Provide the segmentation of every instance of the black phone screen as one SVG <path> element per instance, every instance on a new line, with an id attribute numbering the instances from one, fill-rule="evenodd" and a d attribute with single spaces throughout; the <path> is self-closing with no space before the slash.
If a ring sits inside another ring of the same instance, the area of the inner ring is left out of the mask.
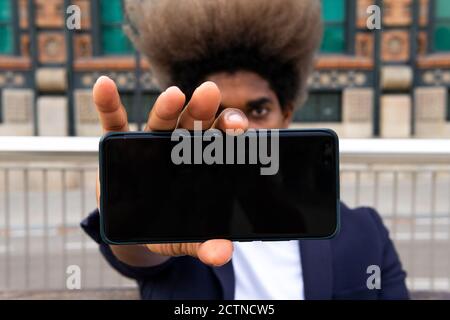
<path id="1" fill-rule="evenodd" d="M 272 240 L 332 237 L 338 228 L 339 207 L 338 140 L 334 132 L 327 130 L 278 130 L 278 143 L 275 147 L 272 133 L 265 131 L 266 139 L 260 139 L 261 131 L 255 131 L 245 137 L 211 135 L 207 140 L 202 134 L 186 133 L 174 140 L 169 133 L 116 133 L 105 136 L 100 144 L 101 216 L 103 238 L 110 243 L 153 243 L 203 241 L 209 239 L 254 240 Z"/>

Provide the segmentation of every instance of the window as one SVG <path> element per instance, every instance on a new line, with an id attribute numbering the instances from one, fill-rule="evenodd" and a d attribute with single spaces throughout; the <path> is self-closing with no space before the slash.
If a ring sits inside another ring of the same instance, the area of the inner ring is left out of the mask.
<path id="1" fill-rule="evenodd" d="M 120 93 L 121 100 L 127 112 L 128 118 L 128 123 L 138 123 L 139 119 L 145 126 L 148 116 L 148 114 L 155 102 L 159 94 L 153 93 L 146 93 L 142 94 L 140 102 L 141 106 L 138 110 L 134 110 L 134 92 L 128 92 L 126 93 Z"/>
<path id="2" fill-rule="evenodd" d="M 12 27 L 13 19 L 12 0 L 0 0 L 0 55 L 11 55 L 14 51 L 13 46 L 14 48 L 13 25 Z"/>
<path id="3" fill-rule="evenodd" d="M 450 0 L 435 0 L 435 10 L 434 14 L 435 18 L 434 25 L 434 47 L 435 51 L 450 51 Z"/>
<path id="4" fill-rule="evenodd" d="M 298 109 L 294 115 L 294 122 L 341 122 L 341 92 L 321 92 L 319 93 L 311 93 L 306 103 L 302 107 Z"/>
<path id="5" fill-rule="evenodd" d="M 124 19 L 123 0 L 100 0 L 100 18 L 101 50 L 104 55 L 125 55 L 133 53 L 133 46 L 122 30 L 122 24 Z"/>
<path id="6" fill-rule="evenodd" d="M 321 53 L 342 53 L 346 51 L 346 4 L 346 0 L 322 0 L 322 15 L 324 23 L 324 31 L 323 40 L 321 48 Z"/>

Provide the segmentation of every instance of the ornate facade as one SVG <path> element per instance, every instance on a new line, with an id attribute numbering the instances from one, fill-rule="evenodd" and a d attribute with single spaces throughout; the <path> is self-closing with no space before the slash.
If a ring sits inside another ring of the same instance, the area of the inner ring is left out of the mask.
<path id="1" fill-rule="evenodd" d="M 315 70 L 309 81 L 310 99 L 295 115 L 294 127 L 329 127 L 335 129 L 341 137 L 366 138 L 377 136 L 394 138 L 423 137 L 450 138 L 450 0 L 322 0 L 325 25 L 324 40 Z M 135 52 L 121 30 L 123 16 L 121 0 L 0 0 L 0 135 L 101 135 L 91 97 L 91 87 L 99 75 L 108 74 L 117 82 L 135 129 L 143 121 L 158 92 L 151 73 L 151 66 Z M 71 4 L 78 5 L 81 10 L 81 30 L 68 31 L 65 27 L 66 9 Z M 367 29 L 368 6 L 381 3 L 382 31 Z"/>

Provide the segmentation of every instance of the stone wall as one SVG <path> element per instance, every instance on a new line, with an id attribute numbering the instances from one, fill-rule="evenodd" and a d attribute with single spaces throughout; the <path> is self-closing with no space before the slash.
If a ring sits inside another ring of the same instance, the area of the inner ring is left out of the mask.
<path id="1" fill-rule="evenodd" d="M 30 89 L 2 89 L 1 102 L 3 114 L 2 115 L 3 121 L 0 125 L 0 135 L 18 135 L 20 136 L 33 135 L 34 121 L 34 113 L 33 109 L 34 103 L 34 92 Z"/>

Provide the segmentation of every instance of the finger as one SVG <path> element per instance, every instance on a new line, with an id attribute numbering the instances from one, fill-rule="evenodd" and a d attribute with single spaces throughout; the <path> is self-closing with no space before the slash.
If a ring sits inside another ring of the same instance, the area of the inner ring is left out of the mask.
<path id="1" fill-rule="evenodd" d="M 209 240 L 203 243 L 178 243 L 156 244 L 149 244 L 145 246 L 152 252 L 167 256 L 177 256 L 188 255 L 197 258 L 207 265 L 220 266 L 227 263 L 231 259 L 233 250 L 232 242 L 228 240 Z"/>
<path id="2" fill-rule="evenodd" d="M 97 208 L 101 207 L 100 206 L 100 187 L 99 172 L 99 168 L 97 171 L 96 188 L 96 192 Z"/>
<path id="3" fill-rule="evenodd" d="M 233 133 L 238 134 L 243 133 L 248 130 L 249 124 L 248 119 L 244 113 L 240 110 L 235 108 L 227 108 L 223 110 L 213 123 L 212 127 L 229 133 Z"/>
<path id="4" fill-rule="evenodd" d="M 174 86 L 170 87 L 159 96 L 153 107 L 148 119 L 146 126 L 144 130 L 147 131 L 162 131 L 171 130 L 175 129 L 180 115 L 183 109 L 185 102 L 185 96 L 179 88 Z"/>
<path id="5" fill-rule="evenodd" d="M 202 121 L 202 129 L 209 129 L 213 123 L 221 101 L 221 96 L 220 91 L 216 84 L 210 81 L 208 81 L 199 86 L 194 92 L 190 101 L 180 116 L 178 127 L 184 128 L 190 130 L 194 129 L 194 121 Z"/>
<path id="6" fill-rule="evenodd" d="M 117 88 L 113 80 L 105 76 L 100 76 L 93 87 L 93 98 L 100 120 L 104 132 L 117 131 L 128 131 L 128 124 L 126 111 L 121 102 Z"/>
<path id="7" fill-rule="evenodd" d="M 167 256 L 178 256 L 189 255 L 197 258 L 197 252 L 198 248 L 202 243 L 165 243 L 163 244 L 147 244 L 146 246 L 151 252 Z"/>

